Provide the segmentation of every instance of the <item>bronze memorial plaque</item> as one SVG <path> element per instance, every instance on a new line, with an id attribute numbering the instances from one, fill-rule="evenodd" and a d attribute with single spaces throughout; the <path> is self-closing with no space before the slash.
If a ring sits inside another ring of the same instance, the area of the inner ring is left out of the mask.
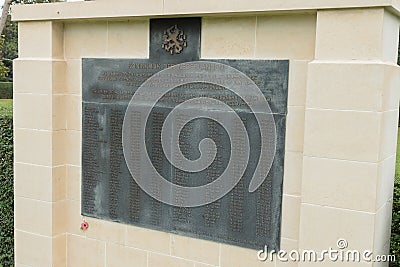
<path id="1" fill-rule="evenodd" d="M 82 215 L 87 216 L 251 248 L 260 249 L 266 245 L 271 249 L 279 249 L 288 85 L 288 74 L 289 62 L 285 60 L 248 60 L 202 59 L 200 53 L 201 18 L 185 18 L 181 19 L 150 19 L 150 59 L 86 58 L 82 60 L 83 112 L 82 155 Z"/>

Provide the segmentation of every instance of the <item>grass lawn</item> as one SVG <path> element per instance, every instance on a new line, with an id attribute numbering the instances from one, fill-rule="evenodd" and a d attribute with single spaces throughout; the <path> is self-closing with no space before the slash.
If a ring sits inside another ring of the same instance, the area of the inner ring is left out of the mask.
<path id="1" fill-rule="evenodd" d="M 0 115 L 7 114 L 12 114 L 13 100 L 11 99 L 0 99 Z"/>
<path id="2" fill-rule="evenodd" d="M 1 109 L 6 108 L 8 108 L 6 109 L 12 108 L 13 100 L 11 99 L 0 99 L 0 107 Z"/>

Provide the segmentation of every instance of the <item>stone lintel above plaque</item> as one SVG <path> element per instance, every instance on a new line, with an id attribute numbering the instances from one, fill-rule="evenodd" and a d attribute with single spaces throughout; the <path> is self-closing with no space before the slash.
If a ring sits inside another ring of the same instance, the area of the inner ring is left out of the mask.
<path id="1" fill-rule="evenodd" d="M 70 2 L 63 2 L 55 4 L 13 5 L 11 14 L 14 21 L 60 20 L 87 19 L 105 19 L 120 18 L 129 19 L 135 17 L 176 16 L 198 16 L 199 14 L 216 15 L 220 15 L 224 14 L 235 15 L 236 12 L 242 15 L 256 12 L 266 14 L 271 13 L 275 14 L 293 12 L 316 12 L 320 10 L 361 8 L 380 7 L 388 9 L 398 16 L 400 15 L 400 2 L 391 0 L 352 0 L 340 1 L 324 0 L 312 1 L 308 0 L 254 1 L 244 1 L 232 3 L 232 1 L 219 1 L 217 6 L 214 4 L 215 0 L 194 1 L 160 1 L 158 5 L 151 1 L 148 3 L 142 1 L 120 0 L 115 1 L 103 0 L 98 0 L 94 1 Z"/>

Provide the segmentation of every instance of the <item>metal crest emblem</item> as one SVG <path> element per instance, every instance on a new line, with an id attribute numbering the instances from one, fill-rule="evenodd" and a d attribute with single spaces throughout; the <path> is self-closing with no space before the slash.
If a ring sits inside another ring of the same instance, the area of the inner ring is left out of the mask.
<path id="1" fill-rule="evenodd" d="M 170 27 L 164 31 L 162 39 L 162 48 L 164 49 L 172 55 L 175 54 L 179 54 L 183 51 L 184 47 L 187 47 L 187 43 L 186 38 L 187 38 L 182 29 L 179 28 L 178 25 L 173 25 L 175 26 Z"/>

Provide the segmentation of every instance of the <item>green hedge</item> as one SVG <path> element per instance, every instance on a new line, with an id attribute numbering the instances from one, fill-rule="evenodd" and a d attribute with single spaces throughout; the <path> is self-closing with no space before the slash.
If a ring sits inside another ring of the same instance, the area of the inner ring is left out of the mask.
<path id="1" fill-rule="evenodd" d="M 396 179 L 395 184 L 393 200 L 392 222 L 391 246 L 391 255 L 395 255 L 396 257 L 396 262 L 392 262 L 390 263 L 390 267 L 400 267 L 400 183 L 399 179 Z"/>
<path id="2" fill-rule="evenodd" d="M 13 83 L 11 82 L 0 82 L 0 99 L 12 99 L 13 97 Z"/>
<path id="3" fill-rule="evenodd" d="M 0 266 L 14 266 L 14 239 L 13 198 L 13 132 L 12 107 L 0 107 L 0 185 L 0 259 Z"/>

